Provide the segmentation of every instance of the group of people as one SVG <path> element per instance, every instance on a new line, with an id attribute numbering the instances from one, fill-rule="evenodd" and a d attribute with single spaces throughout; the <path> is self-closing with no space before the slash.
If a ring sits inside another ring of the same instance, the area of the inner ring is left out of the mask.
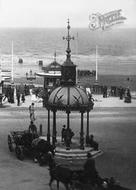
<path id="1" fill-rule="evenodd" d="M 13 83 L 9 85 L 4 84 L 2 90 L 5 98 L 7 98 L 8 102 L 11 103 L 15 103 L 15 98 L 17 102 L 17 106 L 20 106 L 21 101 L 23 104 L 25 101 L 25 96 L 30 94 L 29 91 L 29 85 L 25 85 L 27 84 L 23 85 L 22 84 L 20 85 L 16 85 L 16 87 L 14 83 Z"/>

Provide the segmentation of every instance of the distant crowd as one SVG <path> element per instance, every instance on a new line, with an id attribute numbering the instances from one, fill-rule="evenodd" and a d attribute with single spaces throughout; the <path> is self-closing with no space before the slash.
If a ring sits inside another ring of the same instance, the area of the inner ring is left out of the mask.
<path id="1" fill-rule="evenodd" d="M 105 98 L 112 96 L 117 97 L 119 97 L 121 100 L 124 99 L 124 102 L 129 103 L 131 103 L 131 93 L 129 88 L 130 87 L 126 88 L 120 86 L 120 87 L 115 86 L 107 87 L 106 85 L 104 86 L 99 86 L 95 85 L 91 87 L 91 93 L 96 94 L 102 94 L 104 99 Z"/>
<path id="2" fill-rule="evenodd" d="M 34 85 L 29 86 L 31 85 L 25 85 L 27 84 L 23 85 L 22 84 L 18 85 L 14 85 L 10 84 L 6 85 L 7 84 L 3 85 L 2 95 L 1 99 L 3 99 L 0 101 L 4 101 L 7 97 L 7 101 L 12 104 L 13 103 L 17 102 L 17 106 L 20 106 L 21 101 L 23 104 L 25 101 L 25 96 L 30 95 L 30 90 L 31 88 L 36 97 L 40 96 L 42 99 L 43 94 L 42 96 L 43 92 L 43 88 L 39 87 L 35 87 Z"/>
<path id="3" fill-rule="evenodd" d="M 11 103 L 15 103 L 15 98 L 16 98 L 17 106 L 20 106 L 21 101 L 23 104 L 25 101 L 25 96 L 30 95 L 30 89 L 32 89 L 32 93 L 35 94 L 36 98 L 38 98 L 36 97 L 42 98 L 43 102 L 43 107 L 47 106 L 46 105 L 46 103 L 50 94 L 50 92 L 48 92 L 42 87 L 36 87 L 33 85 L 22 85 L 22 84 L 14 86 L 10 84 L 11 85 L 3 85 L 3 96 L 1 96 L 1 102 L 0 100 L 1 104 L 3 100 L 7 98 L 8 102 Z M 129 88 L 125 88 L 120 86 L 121 87 L 113 86 L 109 87 L 105 85 L 104 86 L 96 85 L 92 85 L 94 86 L 90 86 L 89 100 L 90 98 L 92 101 L 92 94 L 102 94 L 104 99 L 110 96 L 119 97 L 121 100 L 124 99 L 124 102 L 131 103 L 131 93 Z M 15 96 L 16 93 L 16 97 Z"/>

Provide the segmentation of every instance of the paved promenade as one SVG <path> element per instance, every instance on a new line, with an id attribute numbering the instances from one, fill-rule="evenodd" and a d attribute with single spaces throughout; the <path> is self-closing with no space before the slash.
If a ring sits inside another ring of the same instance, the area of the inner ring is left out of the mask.
<path id="1" fill-rule="evenodd" d="M 102 95 L 93 95 L 95 105 L 93 109 L 90 114 L 90 133 L 94 135 L 97 142 L 99 142 L 99 146 L 103 153 L 102 155 L 96 158 L 96 166 L 99 173 L 102 177 L 110 177 L 112 176 L 119 181 L 122 186 L 128 187 L 134 190 L 136 189 L 136 179 L 135 181 L 136 173 L 136 153 L 136 147 L 135 143 L 136 135 L 136 99 L 132 99 L 132 103 L 128 104 L 121 100 L 117 97 L 113 97 L 103 98 Z M 17 106 L 17 102 L 11 104 L 6 101 L 3 103 L 3 107 L 0 108 L 0 122 L 1 120 L 0 129 L 0 179 L 1 183 L 0 186 L 0 190 L 31 190 L 29 189 L 38 190 L 48 190 L 50 189 L 48 185 L 49 181 L 49 174 L 48 167 L 39 167 L 39 165 L 33 163 L 30 159 L 26 157 L 24 161 L 22 162 L 17 159 L 14 152 L 13 153 L 9 152 L 7 144 L 7 135 L 13 130 L 26 130 L 29 125 L 30 120 L 29 115 L 28 106 L 33 102 L 35 102 L 36 114 L 36 125 L 38 128 L 41 123 L 43 126 L 43 131 L 46 135 L 47 125 L 47 119 L 48 117 L 46 109 L 42 107 L 42 103 L 38 98 L 37 100 L 32 96 L 26 96 L 26 101 L 19 106 Z M 71 126 L 78 137 L 80 130 L 80 121 L 81 123 L 79 113 L 75 112 L 71 114 Z M 66 123 L 66 114 L 62 112 L 57 112 L 57 135 L 59 136 L 61 133 L 62 124 Z M 60 184 L 60 190 L 64 190 L 63 184 Z M 56 184 L 54 181 L 53 185 L 53 189 L 56 190 Z M 86 119 L 85 124 L 86 126 Z M 51 124 L 52 127 L 52 121 Z"/>
<path id="2" fill-rule="evenodd" d="M 119 97 L 111 97 L 103 98 L 103 96 L 101 95 L 93 95 L 94 101 L 94 107 L 123 107 L 121 108 L 126 107 L 136 107 L 136 99 L 134 98 L 132 98 L 132 102 L 130 103 L 125 103 L 124 100 L 120 100 Z M 20 107 L 22 108 L 29 107 L 29 106 L 33 101 L 35 104 L 35 108 L 41 108 L 43 107 L 42 100 L 38 98 L 34 98 L 36 97 L 34 95 L 30 96 L 30 95 L 25 97 L 25 101 L 23 104 L 21 101 L 20 106 L 17 106 L 17 101 L 15 98 L 15 103 L 11 104 L 7 102 L 7 99 L 4 103 L 3 101 L 3 107 L 8 108 L 15 108 Z"/>
<path id="3" fill-rule="evenodd" d="M 95 102 L 95 107 L 136 107 L 136 99 L 132 98 L 132 102 L 130 103 L 125 103 L 124 100 L 120 100 L 119 97 L 111 97 L 103 98 L 103 96 L 101 95 L 94 95 L 94 100 L 95 100 L 94 104 Z"/>

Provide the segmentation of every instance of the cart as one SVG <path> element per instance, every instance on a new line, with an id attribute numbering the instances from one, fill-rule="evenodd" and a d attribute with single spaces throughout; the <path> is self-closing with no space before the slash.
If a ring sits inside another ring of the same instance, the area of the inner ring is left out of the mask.
<path id="1" fill-rule="evenodd" d="M 19 160 L 24 160 L 26 154 L 27 155 L 31 155 L 32 157 L 33 149 L 32 151 L 32 147 L 31 145 L 33 140 L 39 136 L 31 134 L 28 130 L 23 130 L 25 131 L 11 131 L 8 135 L 8 147 L 10 152 L 15 152 L 16 156 Z"/>
<path id="2" fill-rule="evenodd" d="M 8 135 L 8 147 L 10 152 L 15 152 L 16 156 L 19 160 L 24 160 L 25 156 L 29 156 L 28 157 L 33 159 L 34 162 L 38 162 L 40 166 L 49 164 L 48 163 L 48 152 L 50 152 L 53 154 L 54 154 L 54 150 L 53 146 L 49 143 L 47 142 L 47 138 L 43 136 L 38 136 L 37 134 L 33 134 L 28 131 L 29 130 L 25 130 L 23 131 L 11 131 Z"/>

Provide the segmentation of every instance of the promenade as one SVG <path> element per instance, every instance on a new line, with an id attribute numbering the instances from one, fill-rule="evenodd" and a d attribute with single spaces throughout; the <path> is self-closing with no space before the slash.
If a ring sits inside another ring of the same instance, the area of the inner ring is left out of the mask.
<path id="1" fill-rule="evenodd" d="M 108 107 L 106 108 L 111 107 L 123 107 L 121 108 L 130 107 L 136 107 L 136 97 L 132 98 L 132 102 L 130 103 L 125 103 L 124 100 L 120 100 L 119 97 L 111 97 L 103 98 L 103 96 L 101 95 L 93 95 L 94 103 L 94 107 Z M 7 102 L 7 99 L 4 103 L 3 101 L 3 107 L 8 108 L 24 108 L 29 107 L 29 106 L 33 101 L 35 105 L 35 108 L 41 108 L 43 107 L 42 100 L 43 99 L 36 98 L 35 95 L 29 95 L 25 97 L 25 101 L 23 104 L 21 101 L 20 106 L 17 106 L 17 101 L 15 97 L 15 103 L 11 104 Z"/>

